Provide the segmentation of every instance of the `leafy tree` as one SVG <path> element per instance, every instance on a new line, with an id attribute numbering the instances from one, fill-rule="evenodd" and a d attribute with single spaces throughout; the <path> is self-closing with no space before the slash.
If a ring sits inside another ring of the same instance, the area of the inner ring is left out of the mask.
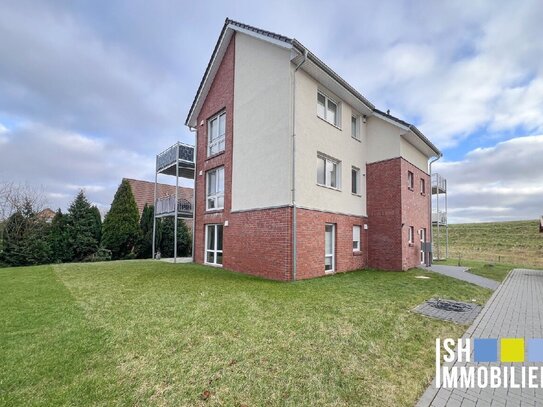
<path id="1" fill-rule="evenodd" d="M 52 260 L 56 262 L 68 262 L 73 260 L 73 256 L 69 242 L 68 227 L 68 216 L 62 213 L 62 212 L 59 208 L 51 222 L 50 235 L 49 239 L 52 253 Z"/>
<path id="2" fill-rule="evenodd" d="M 154 206 L 145 204 L 140 221 L 140 230 L 141 232 L 139 240 L 136 246 L 137 258 L 152 258 L 152 240 L 153 226 Z"/>
<path id="3" fill-rule="evenodd" d="M 68 247 L 74 261 L 81 261 L 93 254 L 98 250 L 98 241 L 96 238 L 96 216 L 82 189 L 71 204 L 68 210 L 67 223 L 66 227 L 68 240 Z"/>
<path id="4" fill-rule="evenodd" d="M 110 210 L 106 216 L 103 225 L 102 243 L 105 248 L 111 250 L 113 259 L 121 259 L 133 254 L 134 247 L 140 236 L 139 213 L 131 188 L 127 180 L 123 180 L 118 189 L 114 197 Z"/>

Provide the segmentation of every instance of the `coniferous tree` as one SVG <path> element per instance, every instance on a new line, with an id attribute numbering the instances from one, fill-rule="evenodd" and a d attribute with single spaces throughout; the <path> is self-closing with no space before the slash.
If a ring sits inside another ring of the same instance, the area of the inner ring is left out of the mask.
<path id="1" fill-rule="evenodd" d="M 67 227 L 68 247 L 75 261 L 81 261 L 93 254 L 98 250 L 98 242 L 96 238 L 96 218 L 91 206 L 82 189 L 71 204 L 68 210 L 67 223 Z"/>
<path id="2" fill-rule="evenodd" d="M 33 209 L 30 201 L 26 201 L 20 210 L 18 210 L 7 219 L 4 232 L 4 244 L 3 261 L 14 266 L 31 265 L 48 263 L 51 259 L 51 250 L 48 238 L 49 232 L 49 225 L 37 216 Z"/>
<path id="3" fill-rule="evenodd" d="M 73 255 L 69 244 L 68 227 L 67 228 L 68 220 L 68 216 L 62 213 L 62 212 L 59 208 L 51 222 L 50 237 L 49 237 L 51 248 L 53 262 L 69 262 L 73 260 Z"/>
<path id="4" fill-rule="evenodd" d="M 174 217 L 161 218 L 161 233 L 158 247 L 160 248 L 161 256 L 166 258 L 174 256 Z M 178 220 L 177 241 L 177 257 L 185 257 L 190 255 L 191 253 L 192 236 L 184 220 L 180 219 Z"/>
<path id="5" fill-rule="evenodd" d="M 113 259 L 121 259 L 133 254 L 134 247 L 140 236 L 139 217 L 139 212 L 130 186 L 127 180 L 123 180 L 118 189 L 114 197 L 110 210 L 106 216 L 103 224 L 102 237 L 102 242 L 104 247 L 111 250 Z"/>
<path id="6" fill-rule="evenodd" d="M 93 213 L 95 219 L 94 230 L 94 234 L 97 241 L 100 246 L 102 231 L 102 219 L 101 214 L 97 206 L 92 206 L 91 209 Z"/>
<path id="7" fill-rule="evenodd" d="M 152 258 L 152 240 L 153 226 L 154 206 L 145 204 L 140 221 L 140 230 L 141 232 L 139 240 L 136 247 L 137 257 L 140 258 Z"/>

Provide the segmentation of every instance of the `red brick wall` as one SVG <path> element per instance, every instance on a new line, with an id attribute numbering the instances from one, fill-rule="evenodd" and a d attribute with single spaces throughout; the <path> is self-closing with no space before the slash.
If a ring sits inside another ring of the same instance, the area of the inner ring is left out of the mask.
<path id="1" fill-rule="evenodd" d="M 403 231 L 403 236 L 402 269 L 409 269 L 420 265 L 420 256 L 421 244 L 419 232 L 421 228 L 426 228 L 428 240 L 430 231 L 429 206 L 430 180 L 428 174 L 422 171 L 412 164 L 401 158 L 402 200 L 401 200 Z M 414 186 L 413 190 L 408 189 L 407 172 L 410 171 L 414 174 Z M 408 240 L 408 226 L 414 226 L 414 243 L 410 246 Z M 420 191 L 420 180 L 422 177 L 425 181 L 426 187 L 426 192 L 423 196 Z"/>
<path id="2" fill-rule="evenodd" d="M 228 220 L 229 225 L 224 228 L 224 268 L 276 280 L 290 280 L 292 265 L 291 247 L 292 235 L 292 208 L 288 207 L 257 210 L 231 213 Z"/>
<path id="3" fill-rule="evenodd" d="M 402 270 L 401 212 L 401 192 L 400 188 L 401 180 L 401 159 L 397 158 L 368 164 L 366 170 L 366 181 L 367 199 L 369 252 L 368 265 L 373 268 L 389 270 Z"/>
<path id="4" fill-rule="evenodd" d="M 421 246 L 419 232 L 421 228 L 426 228 L 429 235 L 429 206 L 428 195 L 430 186 L 429 175 L 402 158 L 396 158 L 367 165 L 367 203 L 369 223 L 369 255 L 368 266 L 375 268 L 389 270 L 406 270 L 420 265 L 420 252 Z M 410 190 L 407 183 L 408 171 L 414 172 L 414 189 Z M 414 226 L 415 232 L 413 245 L 408 244 L 409 226 Z M 426 195 L 420 195 L 420 178 L 426 179 Z"/>
<path id="5" fill-rule="evenodd" d="M 297 208 L 297 279 L 306 279 L 325 275 L 324 268 L 325 240 L 325 223 L 331 223 L 336 225 L 335 260 L 335 272 L 349 271 L 364 268 L 367 264 L 368 244 L 367 231 L 363 229 L 367 219 L 363 217 L 351 216 Z M 361 226 L 361 251 L 353 254 L 352 243 L 352 229 L 355 224 Z"/>
<path id="6" fill-rule="evenodd" d="M 233 122 L 234 80 L 234 70 L 235 34 L 231 40 L 197 119 L 197 155 L 195 192 L 196 196 L 195 213 L 194 244 L 194 262 L 203 263 L 204 259 L 205 231 L 205 224 L 216 223 L 222 223 L 229 218 L 231 206 Z M 225 169 L 225 195 L 224 210 L 206 213 L 206 199 L 205 195 L 206 181 L 206 171 L 223 165 Z M 226 120 L 225 151 L 211 158 L 207 158 L 207 120 L 222 110 L 226 110 Z M 199 124 L 203 121 L 203 125 Z"/>

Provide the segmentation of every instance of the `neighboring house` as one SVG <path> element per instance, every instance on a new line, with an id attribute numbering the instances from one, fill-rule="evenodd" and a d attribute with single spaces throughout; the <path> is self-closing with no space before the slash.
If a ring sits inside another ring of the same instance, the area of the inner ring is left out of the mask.
<path id="1" fill-rule="evenodd" d="M 135 199 L 140 215 L 141 216 L 145 204 L 149 205 L 153 205 L 155 183 L 147 181 L 123 178 L 128 181 Z M 157 183 L 157 199 L 169 196 L 175 196 L 175 186 L 173 185 L 163 184 Z M 185 200 L 192 203 L 193 201 L 193 189 L 186 187 L 179 187 L 178 194 L 178 198 L 180 201 Z M 184 219 L 188 227 L 192 230 L 192 219 Z"/>
<path id="2" fill-rule="evenodd" d="M 43 220 L 47 223 L 51 223 L 56 214 L 53 210 L 49 208 L 46 208 L 41 211 L 37 213 L 37 217 Z"/>
<path id="3" fill-rule="evenodd" d="M 186 125 L 196 130 L 195 223 L 194 262 L 221 266 L 233 270 L 279 280 L 303 279 L 367 267 L 394 270 L 405 270 L 421 264 L 429 255 L 422 250 L 430 229 L 428 159 L 440 155 L 439 150 L 415 127 L 375 108 L 371 103 L 296 40 L 227 19 L 218 40 L 186 120 Z"/>

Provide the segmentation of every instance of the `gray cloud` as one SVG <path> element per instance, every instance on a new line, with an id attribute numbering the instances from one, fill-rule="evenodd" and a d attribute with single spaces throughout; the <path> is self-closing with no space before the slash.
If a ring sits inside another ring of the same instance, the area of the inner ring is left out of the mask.
<path id="1" fill-rule="evenodd" d="M 53 206 L 64 206 L 78 187 L 85 186 L 93 200 L 106 207 L 123 175 L 151 179 L 154 154 L 178 140 L 192 143 L 193 135 L 184 128 L 184 119 L 226 16 L 299 39 L 379 106 L 415 122 L 441 149 L 484 135 L 489 138 L 501 132 L 516 136 L 543 132 L 543 58 L 543 42 L 536 40 L 543 37 L 543 3 L 536 0 L 517 2 L 471 2 L 468 8 L 464 1 L 335 2 L 333 6 L 307 1 L 294 2 L 281 0 L 266 6 L 253 1 L 217 2 L 122 1 L 108 2 L 38 2 L 22 0 L 4 0 L 0 17 L 0 136 L 0 178 L 15 179 L 45 186 Z M 486 219 L 490 216 L 509 216 L 510 208 L 517 204 L 495 197 L 491 210 L 483 211 L 477 197 L 463 192 L 466 201 L 459 201 L 460 217 Z M 502 174 L 508 186 L 521 186 L 524 163 L 509 164 L 510 171 Z M 468 188 L 473 181 L 451 166 L 455 188 Z M 523 194 L 524 206 L 533 215 L 538 202 Z M 487 186 L 501 182 L 486 171 L 479 180 Z M 475 167 L 478 160 L 469 155 L 463 162 Z"/>
<path id="2" fill-rule="evenodd" d="M 481 148 L 471 151 L 462 161 L 449 161 L 437 162 L 435 166 L 437 172 L 441 173 L 448 181 L 449 210 L 451 222 L 470 222 L 498 220 L 512 220 L 535 219 L 543 214 L 543 142 L 543 135 L 516 138 L 500 143 L 490 148 Z"/>

